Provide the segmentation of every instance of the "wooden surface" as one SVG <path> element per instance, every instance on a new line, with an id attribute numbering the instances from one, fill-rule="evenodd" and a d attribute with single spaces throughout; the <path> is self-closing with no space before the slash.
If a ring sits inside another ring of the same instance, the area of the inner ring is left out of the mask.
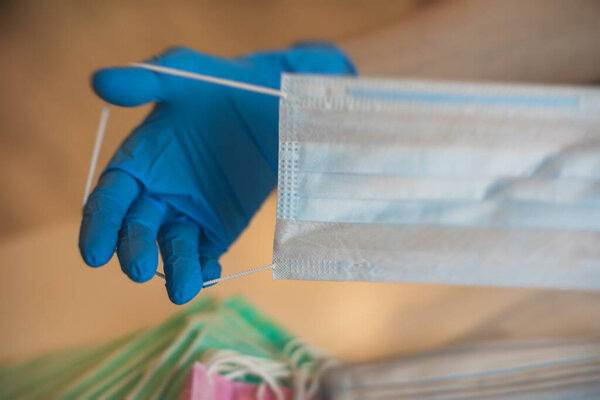
<path id="1" fill-rule="evenodd" d="M 519 337 L 600 335 L 600 293 L 557 292 L 515 289 L 469 288 L 432 285 L 284 281 L 272 281 L 269 271 L 225 282 L 204 291 L 202 295 L 225 297 L 236 294 L 245 297 L 278 322 L 309 342 L 347 359 L 366 359 L 467 341 Z M 0 257 L 3 261 L 3 275 L 0 281 L 0 313 L 2 320 L 0 339 L 0 360 L 5 361 L 80 344 L 102 342 L 144 326 L 159 323 L 179 309 L 168 301 L 162 280 L 156 278 L 146 284 L 136 284 L 125 278 L 115 260 L 101 269 L 91 269 L 81 262 L 76 245 L 78 219 L 69 220 L 15 237 L 0 245 Z M 223 260 L 225 272 L 232 273 L 257 266 L 270 264 L 275 215 L 275 200 L 272 196 Z"/>

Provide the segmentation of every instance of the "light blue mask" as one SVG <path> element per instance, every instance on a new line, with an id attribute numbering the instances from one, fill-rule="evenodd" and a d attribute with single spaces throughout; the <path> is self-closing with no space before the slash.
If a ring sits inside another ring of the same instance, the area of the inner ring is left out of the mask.
<path id="1" fill-rule="evenodd" d="M 278 204 L 274 254 L 274 279 L 381 281 L 600 289 L 600 90 L 592 88 L 556 87 L 395 81 L 296 75 L 285 75 L 281 85 L 286 97 L 280 101 Z"/>

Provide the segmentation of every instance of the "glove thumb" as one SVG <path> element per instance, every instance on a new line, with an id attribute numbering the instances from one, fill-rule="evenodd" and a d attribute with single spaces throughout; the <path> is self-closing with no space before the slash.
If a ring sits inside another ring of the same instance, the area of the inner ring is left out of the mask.
<path id="1" fill-rule="evenodd" d="M 159 80 L 154 72 L 138 68 L 122 67 L 100 69 L 94 73 L 91 80 L 91 84 L 93 89 L 99 97 L 108 102 L 115 105 L 128 107 L 141 105 L 153 101 L 157 101 L 157 94 L 159 86 Z"/>

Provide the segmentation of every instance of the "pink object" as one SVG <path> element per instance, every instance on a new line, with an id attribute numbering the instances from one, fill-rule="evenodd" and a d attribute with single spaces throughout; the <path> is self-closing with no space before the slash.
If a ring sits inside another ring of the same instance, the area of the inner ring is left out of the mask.
<path id="1" fill-rule="evenodd" d="M 269 388 L 265 389 L 262 398 L 257 398 L 259 387 L 258 385 L 232 381 L 224 377 L 217 374 L 208 375 L 205 367 L 201 363 L 197 362 L 191 368 L 183 391 L 179 400 L 277 400 L 275 393 Z M 287 388 L 281 388 L 285 400 L 293 400 L 293 393 Z"/>

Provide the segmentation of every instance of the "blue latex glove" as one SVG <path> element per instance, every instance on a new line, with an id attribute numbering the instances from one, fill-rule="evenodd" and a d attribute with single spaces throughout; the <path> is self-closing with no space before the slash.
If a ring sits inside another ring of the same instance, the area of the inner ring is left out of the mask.
<path id="1" fill-rule="evenodd" d="M 204 281 L 218 278 L 222 271 L 217 259 L 238 236 L 276 184 L 278 140 L 278 98 L 157 73 L 138 68 L 106 68 L 93 75 L 93 88 L 99 96 L 110 103 L 122 106 L 135 106 L 155 101 L 153 111 L 126 139 L 117 151 L 85 205 L 79 239 L 80 252 L 86 263 L 94 267 L 106 264 L 116 250 L 123 271 L 134 281 L 143 282 L 152 278 L 156 272 L 158 260 L 157 239 L 163 259 L 168 295 L 175 304 L 182 304 L 192 299 L 201 289 Z M 303 44 L 284 50 L 254 54 L 235 59 L 225 59 L 204 54 L 185 48 L 176 48 L 146 62 L 168 67 L 275 88 L 279 87 L 282 72 L 342 74 L 355 73 L 351 63 L 337 48 L 324 44 Z"/>

